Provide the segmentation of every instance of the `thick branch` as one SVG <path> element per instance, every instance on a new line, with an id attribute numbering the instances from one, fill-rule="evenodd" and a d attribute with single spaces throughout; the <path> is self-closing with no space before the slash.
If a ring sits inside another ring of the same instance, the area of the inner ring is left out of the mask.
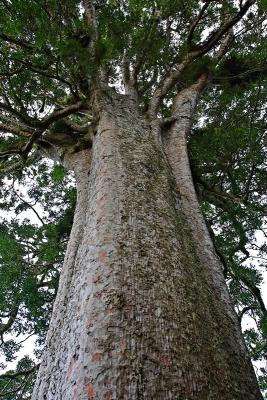
<path id="1" fill-rule="evenodd" d="M 176 84 L 180 77 L 182 73 L 189 64 L 190 62 L 188 58 L 187 60 L 183 61 L 176 69 L 172 70 L 163 78 L 158 87 L 155 91 L 150 101 L 149 107 L 148 109 L 148 113 L 151 118 L 155 118 L 157 114 L 157 111 L 162 100 L 173 86 Z"/>
<path id="2" fill-rule="evenodd" d="M 190 27 L 188 36 L 187 41 L 189 46 L 191 46 L 192 41 L 195 30 L 197 26 L 201 20 L 206 10 L 209 6 L 209 5 L 207 2 L 201 9 L 198 15 L 194 20 Z"/>
<path id="3" fill-rule="evenodd" d="M 173 106 L 173 112 L 171 118 L 175 118 L 177 120 L 184 119 L 184 124 L 188 126 L 187 130 L 187 134 L 189 133 L 188 129 L 191 129 L 192 118 L 195 111 L 196 103 L 197 99 L 201 92 L 206 86 L 209 80 L 209 73 L 205 73 L 201 74 L 195 83 L 193 83 L 190 87 L 186 88 L 177 94 Z"/>
<path id="4" fill-rule="evenodd" d="M 0 375 L 0 379 L 16 379 L 21 376 L 26 376 L 33 373 L 34 372 L 38 369 L 40 364 L 38 364 L 33 367 L 27 370 L 18 371 L 13 373 L 9 372 L 8 372 L 4 374 Z"/>
<path id="5" fill-rule="evenodd" d="M 12 172 L 19 169 L 19 168 L 23 167 L 24 163 L 22 160 L 18 160 L 20 161 L 15 162 L 12 164 L 8 166 L 0 165 L 0 173 L 7 173 Z"/>
<path id="6" fill-rule="evenodd" d="M 18 135 L 16 136 L 28 137 L 30 136 L 30 132 L 25 131 L 21 130 L 19 126 L 16 126 L 12 124 L 6 124 L 0 123 L 0 132 L 12 133 L 13 134 Z"/>
<path id="7" fill-rule="evenodd" d="M 216 31 L 212 33 L 204 43 L 199 45 L 195 48 L 191 50 L 189 54 L 192 59 L 198 58 L 199 57 L 205 54 L 215 46 L 225 34 L 231 30 L 231 28 L 239 22 L 246 13 L 251 6 L 255 3 L 255 0 L 248 0 L 240 9 L 238 13 L 231 19 L 226 22 Z"/>
<path id="8" fill-rule="evenodd" d="M 241 276 L 242 277 L 239 277 L 242 282 L 246 285 L 253 295 L 258 302 L 260 306 L 261 310 L 265 315 L 266 312 L 266 308 L 263 300 L 261 294 L 260 290 L 257 286 L 252 283 L 247 279 L 245 277 Z"/>
<path id="9" fill-rule="evenodd" d="M 122 72 L 123 82 L 125 87 L 127 86 L 130 80 L 130 67 L 129 60 L 125 52 L 122 59 Z"/>
<path id="10" fill-rule="evenodd" d="M 240 324 L 241 324 L 242 319 L 245 313 L 247 313 L 249 311 L 254 310 L 258 310 L 258 307 L 256 306 L 248 306 L 244 307 L 238 315 L 238 319 Z"/>
<path id="11" fill-rule="evenodd" d="M 43 130 L 37 129 L 31 136 L 28 141 L 25 145 L 22 150 L 22 155 L 25 157 L 27 157 L 28 154 L 31 150 L 33 145 L 41 136 L 43 132 Z"/>
<path id="12" fill-rule="evenodd" d="M 1 102 L 0 103 L 0 109 L 4 110 L 16 117 L 22 122 L 28 126 L 33 127 L 37 125 L 38 123 L 38 121 L 36 119 L 32 118 L 28 115 L 23 114 L 19 111 L 15 109 L 9 104 Z"/>
<path id="13" fill-rule="evenodd" d="M 196 48 L 191 50 L 183 61 L 179 64 L 177 68 L 173 70 L 163 78 L 158 87 L 155 91 L 150 101 L 148 113 L 151 118 L 155 118 L 160 104 L 162 100 L 178 81 L 182 73 L 189 64 L 194 60 L 204 55 L 213 48 L 214 48 L 224 35 L 231 30 L 234 25 L 241 20 L 248 10 L 255 2 L 255 0 L 248 0 L 234 17 L 226 22 L 216 31 L 212 33 L 209 37 L 202 45 L 198 45 Z"/>
<path id="14" fill-rule="evenodd" d="M 11 148 L 8 150 L 1 152 L 0 153 L 0 158 L 4 158 L 11 155 L 17 154 L 21 155 L 22 151 L 20 147 L 16 148 Z"/>
<path id="15" fill-rule="evenodd" d="M 21 159 L 26 159 L 28 155 L 31 150 L 33 145 L 41 136 L 43 132 L 43 130 L 36 130 L 30 135 L 32 136 L 27 135 L 28 139 L 29 138 L 27 142 L 26 142 L 23 147 L 20 143 L 17 147 L 13 148 L 12 147 L 6 151 L 0 152 L 0 157 L 5 157 L 14 154 L 18 154 L 23 158 Z M 7 131 L 10 132 L 10 130 Z"/>
<path id="16" fill-rule="evenodd" d="M 34 46 L 30 43 L 20 39 L 14 38 L 8 35 L 7 35 L 0 31 L 0 39 L 1 39 L 7 42 L 12 44 L 17 45 L 25 49 L 32 50 L 33 50 Z"/>
<path id="17" fill-rule="evenodd" d="M 83 125 L 79 125 L 67 119 L 65 120 L 64 120 L 66 124 L 72 131 L 81 133 L 82 134 L 86 134 L 88 131 L 89 125 L 87 124 Z"/>
<path id="18" fill-rule="evenodd" d="M 8 323 L 2 324 L 0 326 L 0 333 L 1 335 L 8 331 L 12 326 L 16 319 L 18 313 L 19 307 L 16 307 L 10 314 L 9 318 L 7 322 Z"/>
<path id="19" fill-rule="evenodd" d="M 92 30 L 92 39 L 90 47 L 93 47 L 95 43 L 98 39 L 98 25 L 97 21 L 95 8 L 93 0 L 83 0 L 83 6 L 85 11 L 85 15 L 89 26 Z"/>
<path id="20" fill-rule="evenodd" d="M 40 128 L 46 128 L 51 124 L 59 119 L 61 119 L 84 108 L 84 103 L 81 101 L 78 102 L 62 109 L 58 110 L 56 110 L 51 114 L 43 119 L 39 124 Z"/>
<path id="21" fill-rule="evenodd" d="M 39 157 L 37 156 L 39 156 L 37 152 L 34 152 L 28 159 L 27 164 L 25 158 L 21 158 L 21 160 L 17 161 L 10 165 L 6 166 L 4 164 L 0 164 L 0 173 L 8 173 L 21 169 L 26 166 L 30 162 L 31 162 Z"/>
<path id="22" fill-rule="evenodd" d="M 230 29 L 229 33 L 228 31 L 227 33 L 222 41 L 219 49 L 215 55 L 214 58 L 214 62 L 216 66 L 227 52 L 229 47 L 229 45 L 234 36 L 233 29 Z"/>

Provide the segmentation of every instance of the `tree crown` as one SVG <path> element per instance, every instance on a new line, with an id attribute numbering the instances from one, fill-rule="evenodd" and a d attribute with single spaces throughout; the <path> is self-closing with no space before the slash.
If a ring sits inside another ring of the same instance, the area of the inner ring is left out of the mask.
<path id="1" fill-rule="evenodd" d="M 172 123 L 175 99 L 185 90 L 193 87 L 202 79 L 204 89 L 195 114 L 193 128 L 188 140 L 193 176 L 206 219 L 225 268 L 225 273 L 240 320 L 248 312 L 255 320 L 255 328 L 246 329 L 245 336 L 252 356 L 258 360 L 266 355 L 266 309 L 259 290 L 262 278 L 258 267 L 263 268 L 266 256 L 266 244 L 255 241 L 255 232 L 265 236 L 266 196 L 266 46 L 266 1 L 228 1 L 138 0 L 29 1 L 13 0 L 0 3 L 0 68 L 1 84 L 0 107 L 0 171 L 2 178 L 1 208 L 5 211 L 11 208 L 18 214 L 29 209 L 38 214 L 35 204 L 41 204 L 45 214 L 37 216 L 41 226 L 26 221 L 4 220 L 0 227 L 1 270 L 1 290 L 0 301 L 2 349 L 8 360 L 12 359 L 19 347 L 15 340 L 5 340 L 6 334 L 37 334 L 42 342 L 56 289 L 66 241 L 71 226 L 75 197 L 73 187 L 68 185 L 68 177 L 63 167 L 56 165 L 50 172 L 43 158 L 51 155 L 51 148 L 56 147 L 79 149 L 92 146 L 93 137 L 87 133 L 97 122 L 97 112 L 93 99 L 95 90 L 111 87 L 133 99 L 143 114 L 150 120 L 165 126 Z M 0 386 L 6 399 L 27 398 L 30 384 L 28 377 L 34 373 L 34 362 L 26 357 L 19 363 L 17 373 L 1 377 Z M 17 182 L 29 184 L 27 197 L 20 194 Z M 267 383 L 262 376 L 262 384 L 266 389 Z"/>

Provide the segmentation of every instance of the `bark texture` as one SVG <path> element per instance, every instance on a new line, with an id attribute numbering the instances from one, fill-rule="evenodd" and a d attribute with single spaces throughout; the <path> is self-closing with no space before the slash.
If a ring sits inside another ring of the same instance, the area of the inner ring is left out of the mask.
<path id="1" fill-rule="evenodd" d="M 165 133 L 164 147 L 160 143 L 149 123 L 139 113 L 134 102 L 125 96 L 107 93 L 100 109 L 100 121 L 91 152 L 85 150 L 69 156 L 77 175 L 78 195 L 76 214 L 47 340 L 45 352 L 32 398 L 34 400 L 102 400 L 107 399 L 142 400 L 259 400 L 261 397 L 251 363 L 247 356 L 236 317 L 231 305 L 219 262 L 215 254 L 195 197 L 186 150 L 186 133 L 188 128 L 177 113 L 177 120 Z M 183 106 L 177 103 L 177 110 Z"/>

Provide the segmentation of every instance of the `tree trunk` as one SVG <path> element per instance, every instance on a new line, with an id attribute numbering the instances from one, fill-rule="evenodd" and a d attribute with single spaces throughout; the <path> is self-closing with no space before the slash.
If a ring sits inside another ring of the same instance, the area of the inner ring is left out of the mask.
<path id="1" fill-rule="evenodd" d="M 71 162 L 76 171 L 78 195 L 75 217 L 46 344 L 46 348 L 32 399 L 37 400 L 102 400 L 106 399 L 145 400 L 259 400 L 261 397 L 251 363 L 247 355 L 237 320 L 231 305 L 219 262 L 214 254 L 208 234 L 198 208 L 185 202 L 190 191 L 194 193 L 192 181 L 185 178 L 189 191 L 185 192 L 183 180 L 177 174 L 189 177 L 186 153 L 176 160 L 168 144 L 163 148 L 147 121 L 141 116 L 133 102 L 125 96 L 112 94 L 106 97 L 106 105 L 101 109 L 98 129 L 93 143 L 91 168 L 89 150 L 73 154 Z M 194 214 L 198 229 L 193 228 Z"/>

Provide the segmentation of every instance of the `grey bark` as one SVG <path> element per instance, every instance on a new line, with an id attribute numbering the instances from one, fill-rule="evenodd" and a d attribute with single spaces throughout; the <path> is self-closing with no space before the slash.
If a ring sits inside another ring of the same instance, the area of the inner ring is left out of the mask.
<path id="1" fill-rule="evenodd" d="M 221 267 L 215 254 L 195 198 L 186 151 L 185 128 L 179 118 L 166 134 L 165 145 L 161 145 L 147 120 L 140 114 L 132 101 L 124 95 L 107 95 L 100 110 L 100 120 L 92 149 L 66 155 L 76 171 L 78 190 L 77 209 L 46 344 L 46 348 L 33 395 L 31 400 L 101 400 L 105 399 L 150 400 L 258 400 L 262 398 L 257 383 L 222 276 Z M 177 152 L 171 147 L 178 145 Z"/>

